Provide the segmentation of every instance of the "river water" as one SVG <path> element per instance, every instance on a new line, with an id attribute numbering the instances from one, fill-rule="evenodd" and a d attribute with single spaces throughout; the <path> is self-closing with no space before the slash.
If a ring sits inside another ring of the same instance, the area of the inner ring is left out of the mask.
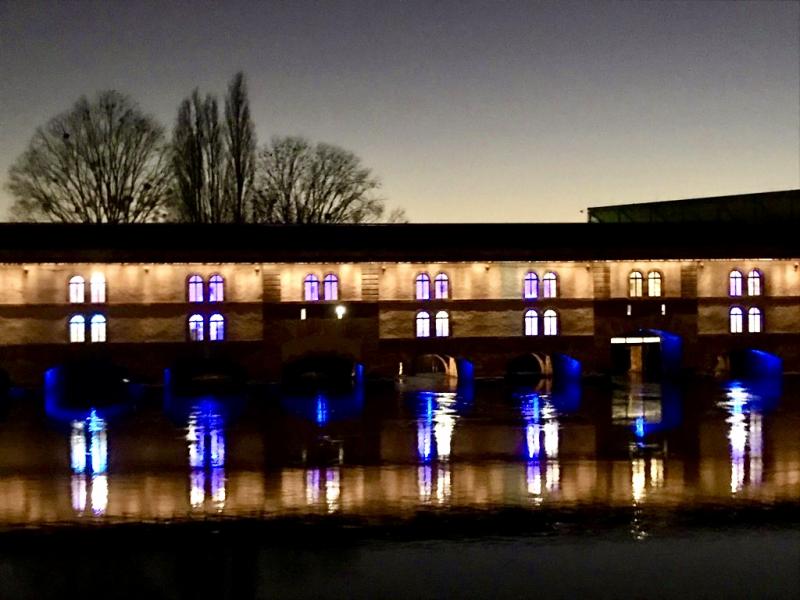
<path id="1" fill-rule="evenodd" d="M 87 598 L 86 581 L 102 582 L 101 597 L 464 597 L 527 597 L 535 590 L 553 597 L 800 597 L 800 381 L 723 382 L 711 380 L 669 385 L 624 379 L 552 388 L 547 382 L 526 386 L 484 382 L 443 393 L 370 387 L 334 393 L 255 389 L 242 396 L 173 397 L 150 389 L 134 403 L 79 407 L 34 394 L 16 394 L 5 404 L 0 433 L 0 597 L 63 597 L 65 586 L 77 585 Z"/>

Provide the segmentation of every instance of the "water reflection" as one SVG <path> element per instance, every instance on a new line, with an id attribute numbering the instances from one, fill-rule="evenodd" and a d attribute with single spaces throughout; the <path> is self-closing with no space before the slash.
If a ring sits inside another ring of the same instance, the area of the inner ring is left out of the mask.
<path id="1" fill-rule="evenodd" d="M 224 422 L 221 408 L 218 403 L 211 400 L 205 400 L 200 402 L 189 412 L 186 431 L 190 472 L 189 481 L 190 485 L 189 498 L 192 509 L 201 509 L 205 504 L 207 493 L 210 493 L 210 498 L 215 510 L 220 511 L 224 508 L 226 499 L 225 456 L 226 447 L 225 443 Z"/>
<path id="2" fill-rule="evenodd" d="M 726 410 L 728 415 L 725 421 L 728 426 L 727 434 L 730 457 L 730 492 L 735 495 L 744 488 L 746 480 L 751 486 L 757 487 L 762 483 L 763 465 L 763 434 L 761 408 L 762 397 L 757 393 L 757 388 L 750 388 L 739 382 L 733 382 L 728 386 L 725 400 L 719 405 Z"/>
<path id="3" fill-rule="evenodd" d="M 79 514 L 85 513 L 87 506 L 87 488 L 92 490 L 89 495 L 91 513 L 97 516 L 105 515 L 108 503 L 108 484 L 107 477 L 108 453 L 106 423 L 93 408 L 85 419 L 72 421 L 70 437 L 70 463 L 72 472 L 71 487 L 72 508 Z"/>
<path id="4" fill-rule="evenodd" d="M 336 511 L 340 508 L 341 485 L 341 469 L 337 466 L 322 468 L 314 468 L 306 470 L 305 485 L 305 491 L 306 505 L 310 506 L 323 505 L 330 514 Z"/>
<path id="5" fill-rule="evenodd" d="M 450 457 L 452 450 L 452 442 L 458 417 L 457 405 L 458 401 L 458 393 L 425 391 L 416 393 L 419 416 L 417 423 L 417 453 L 420 464 L 417 470 L 418 488 L 418 495 L 421 502 L 428 503 L 435 499 L 438 504 L 448 503 L 452 494 Z M 436 461 L 435 469 L 430 463 L 435 457 Z"/>
<path id="6" fill-rule="evenodd" d="M 559 441 L 559 429 L 558 414 L 549 395 L 540 395 L 536 393 L 520 394 L 521 411 L 525 425 L 525 432 L 526 450 L 528 462 L 526 468 L 526 480 L 528 493 L 534 496 L 534 500 L 541 501 L 542 487 L 542 458 L 544 458 L 544 486 L 546 491 L 551 492 L 558 490 L 560 486 Z M 544 457 L 541 456 L 544 449 Z"/>

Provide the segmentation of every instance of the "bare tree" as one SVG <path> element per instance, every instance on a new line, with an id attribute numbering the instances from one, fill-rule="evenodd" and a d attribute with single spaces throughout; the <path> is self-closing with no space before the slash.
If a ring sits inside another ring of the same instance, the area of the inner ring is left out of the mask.
<path id="1" fill-rule="evenodd" d="M 169 171 L 163 129 L 152 117 L 144 114 L 130 98 L 116 91 L 101 91 L 92 101 L 82 96 L 71 109 L 53 118 L 45 125 L 37 129 L 28 147 L 10 169 L 8 186 L 16 200 L 11 211 L 14 220 L 95 223 L 136 223 L 162 219 L 169 185 Z"/>
<path id="2" fill-rule="evenodd" d="M 238 72 L 230 82 L 225 100 L 225 141 L 226 145 L 225 188 L 225 200 L 232 222 L 242 223 L 247 220 L 253 189 L 255 170 L 256 137 L 253 123 L 251 119 L 246 84 L 243 73 Z"/>
<path id="3" fill-rule="evenodd" d="M 221 222 L 229 220 L 223 196 L 224 175 L 222 162 L 223 148 L 222 132 L 219 122 L 219 112 L 217 100 L 211 94 L 202 99 L 196 90 L 181 103 L 173 132 L 172 147 L 172 162 L 174 178 L 174 209 L 179 220 L 198 223 Z"/>
<path id="4" fill-rule="evenodd" d="M 368 223 L 381 221 L 385 211 L 384 201 L 374 195 L 380 183 L 353 153 L 336 146 L 320 143 L 313 147 L 305 138 L 295 137 L 276 138 L 258 154 L 257 189 L 254 199 L 254 221 L 270 223 Z M 391 216 L 396 222 L 405 221 L 403 213 L 396 211 Z"/>

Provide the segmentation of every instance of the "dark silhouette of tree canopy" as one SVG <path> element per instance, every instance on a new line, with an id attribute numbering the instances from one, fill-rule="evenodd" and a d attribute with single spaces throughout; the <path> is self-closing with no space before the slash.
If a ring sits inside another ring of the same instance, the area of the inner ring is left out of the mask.
<path id="1" fill-rule="evenodd" d="M 243 74 L 239 71 L 229 85 L 225 101 L 225 121 L 226 157 L 225 182 L 226 204 L 229 208 L 231 219 L 236 223 L 246 222 L 251 204 L 255 173 L 256 139 L 254 127 L 250 114 L 246 83 Z"/>
<path id="2" fill-rule="evenodd" d="M 220 123 L 219 107 L 215 96 L 208 95 L 202 100 L 197 89 L 181 103 L 173 132 L 172 147 L 172 161 L 174 180 L 174 210 L 178 220 L 201 223 L 244 222 L 247 217 L 255 170 L 255 134 L 250 115 L 244 76 L 239 72 L 230 83 L 225 101 L 225 121 Z"/>
<path id="3" fill-rule="evenodd" d="M 316 223 L 369 223 L 381 221 L 385 213 L 384 201 L 373 194 L 379 188 L 379 182 L 355 154 L 337 146 L 321 143 L 312 146 L 307 139 L 299 137 L 273 138 L 272 143 L 262 149 L 258 157 L 256 192 L 254 198 L 253 217 L 256 222 L 301 224 Z M 402 211 L 394 211 L 387 220 L 394 222 L 406 221 Z"/>
<path id="4" fill-rule="evenodd" d="M 10 169 L 8 186 L 16 200 L 10 212 L 15 220 L 93 223 L 136 223 L 162 219 L 169 186 L 168 154 L 164 144 L 163 128 L 151 117 L 144 114 L 130 98 L 116 91 L 101 91 L 92 101 L 82 96 L 71 109 L 53 118 L 45 125 L 37 129 L 28 147 Z"/>

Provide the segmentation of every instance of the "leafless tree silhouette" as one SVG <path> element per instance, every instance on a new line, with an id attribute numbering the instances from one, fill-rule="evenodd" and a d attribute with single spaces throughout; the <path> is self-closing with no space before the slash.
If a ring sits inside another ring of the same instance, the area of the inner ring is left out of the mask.
<path id="1" fill-rule="evenodd" d="M 10 169 L 8 186 L 16 200 L 10 213 L 15 220 L 92 223 L 133 223 L 163 220 L 169 187 L 169 161 L 162 127 L 151 117 L 144 114 L 130 98 L 116 91 L 101 91 L 92 101 L 82 96 L 71 109 L 53 118 L 45 125 L 37 129 L 28 147 Z"/>
<path id="2" fill-rule="evenodd" d="M 380 183 L 353 153 L 336 146 L 322 143 L 312 146 L 307 139 L 299 137 L 273 138 L 271 143 L 260 151 L 258 158 L 257 180 L 253 214 L 255 222 L 304 224 L 309 223 L 371 223 L 383 220 L 385 212 L 384 200 L 374 195 Z M 388 220 L 402 223 L 406 219 L 401 211 L 395 211 Z"/>

